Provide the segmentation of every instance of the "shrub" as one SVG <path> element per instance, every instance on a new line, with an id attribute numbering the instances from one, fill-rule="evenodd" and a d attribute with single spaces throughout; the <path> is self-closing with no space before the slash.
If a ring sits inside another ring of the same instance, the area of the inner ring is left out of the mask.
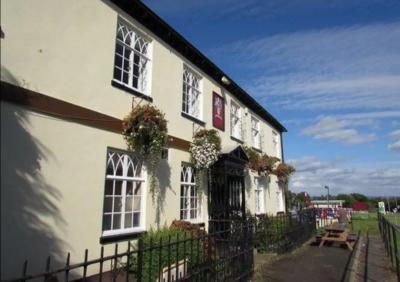
<path id="1" fill-rule="evenodd" d="M 203 262 L 206 255 L 204 240 L 199 235 L 195 235 L 194 232 L 171 226 L 170 228 L 163 228 L 155 231 L 151 230 L 145 235 L 142 238 L 144 251 L 143 251 L 141 275 L 142 275 L 142 281 L 158 281 L 158 280 L 162 273 L 163 268 L 168 267 L 168 261 L 170 265 L 185 259 L 189 269 L 195 265 Z M 131 256 L 130 270 L 134 272 L 139 271 L 138 266 L 137 255 Z"/>

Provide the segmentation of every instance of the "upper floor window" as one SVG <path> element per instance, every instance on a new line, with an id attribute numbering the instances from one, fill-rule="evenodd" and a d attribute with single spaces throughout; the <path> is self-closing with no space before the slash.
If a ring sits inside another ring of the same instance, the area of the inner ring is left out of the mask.
<path id="1" fill-rule="evenodd" d="M 236 103 L 232 102 L 231 103 L 230 119 L 231 127 L 231 136 L 240 140 L 242 140 L 242 130 L 241 121 L 242 113 L 241 109 Z"/>
<path id="2" fill-rule="evenodd" d="M 182 111 L 187 114 L 198 119 L 202 118 L 201 114 L 202 112 L 202 96 L 200 84 L 201 84 L 201 77 L 191 70 L 188 67 L 184 66 L 183 75 L 183 92 Z"/>
<path id="3" fill-rule="evenodd" d="M 145 38 L 126 24 L 120 21 L 118 22 L 115 53 L 114 72 L 114 80 L 128 87 L 148 95 L 148 90 L 150 66 L 150 42 Z"/>
<path id="4" fill-rule="evenodd" d="M 109 150 L 107 154 L 107 168 L 106 172 L 103 213 L 103 235 L 109 235 L 134 231 L 143 227 L 144 211 L 143 207 L 144 181 L 142 162 L 137 158 L 130 154 L 119 151 Z"/>
<path id="5" fill-rule="evenodd" d="M 251 127 L 252 141 L 252 145 L 254 148 L 261 149 L 261 139 L 260 128 L 260 124 L 259 120 L 253 117 L 251 117 Z"/>
<path id="6" fill-rule="evenodd" d="M 273 131 L 272 134 L 273 150 L 274 156 L 279 157 L 280 157 L 279 150 L 279 136 L 277 132 Z"/>
<path id="7" fill-rule="evenodd" d="M 186 164 L 182 164 L 181 171 L 181 191 L 180 216 L 181 220 L 194 221 L 198 221 L 200 218 L 200 202 L 199 198 L 195 179 L 196 179 L 195 175 L 195 171 L 194 167 Z"/>

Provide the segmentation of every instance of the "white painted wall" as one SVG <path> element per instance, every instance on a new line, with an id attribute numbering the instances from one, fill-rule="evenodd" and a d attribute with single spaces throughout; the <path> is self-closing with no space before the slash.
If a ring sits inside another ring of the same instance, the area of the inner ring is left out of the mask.
<path id="1" fill-rule="evenodd" d="M 20 274 L 23 260 L 28 258 L 31 263 L 29 270 L 43 270 L 45 257 L 50 253 L 59 264 L 64 260 L 67 252 L 71 252 L 72 262 L 82 261 L 85 247 L 89 249 L 89 259 L 98 256 L 100 244 L 106 156 L 107 147 L 127 148 L 121 135 L 35 113 L 14 105 L 1 102 L 1 256 L 2 280 Z M 191 141 L 193 130 L 199 127 L 181 116 L 182 84 L 183 63 L 188 64 L 203 76 L 203 116 L 207 128 L 212 128 L 212 91 L 216 92 L 225 97 L 225 132 L 220 131 L 223 145 L 237 144 L 230 137 L 229 106 L 232 99 L 241 104 L 216 83 L 128 16 L 112 7 L 107 1 L 51 0 L 2 0 L 1 5 L 1 26 L 5 36 L 1 41 L 1 80 L 118 118 L 123 118 L 131 109 L 132 95 L 111 85 L 113 70 L 117 16 L 122 16 L 134 26 L 153 39 L 151 94 L 154 104 L 166 113 L 169 134 Z M 180 175 L 181 162 L 188 162 L 190 157 L 188 152 L 170 149 L 168 162 L 161 163 L 159 175 L 164 193 L 160 203 L 153 203 L 149 194 L 146 201 L 146 229 L 167 225 L 174 219 L 179 219 Z M 267 213 L 274 214 L 278 211 L 276 196 L 277 188 L 276 177 L 272 176 L 265 193 L 265 205 Z M 261 119 L 262 150 L 270 155 L 272 151 L 272 127 Z M 251 171 L 246 180 L 247 209 L 254 214 L 254 175 Z M 246 127 L 245 145 L 251 145 L 250 126 L 251 110 L 243 118 Z M 206 222 L 208 218 L 206 204 L 204 204 L 202 218 Z M 206 203 L 206 190 L 203 194 L 203 202 Z"/>

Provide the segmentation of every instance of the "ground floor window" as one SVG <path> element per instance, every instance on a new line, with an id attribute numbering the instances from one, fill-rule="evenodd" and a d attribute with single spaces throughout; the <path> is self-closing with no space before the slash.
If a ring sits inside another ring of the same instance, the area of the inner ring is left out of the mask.
<path id="1" fill-rule="evenodd" d="M 255 183 L 255 213 L 257 214 L 261 214 L 265 213 L 265 204 L 264 191 L 265 187 L 263 182 L 262 181 L 261 177 L 255 177 L 254 181 Z"/>
<path id="2" fill-rule="evenodd" d="M 278 211 L 284 211 L 284 204 L 283 193 L 281 188 L 278 188 L 277 195 L 277 203 Z"/>
<path id="3" fill-rule="evenodd" d="M 144 211 L 143 206 L 144 202 L 143 198 L 144 192 L 144 180 L 142 161 L 131 153 L 109 149 L 107 153 L 107 164 L 105 184 L 103 212 L 103 235 L 107 235 L 130 232 L 143 228 L 143 215 Z"/>
<path id="4" fill-rule="evenodd" d="M 200 201 L 198 196 L 198 192 L 195 179 L 196 179 L 195 174 L 195 169 L 190 165 L 186 164 L 182 164 L 181 171 L 181 184 L 180 199 L 181 197 L 180 204 L 180 219 L 190 221 L 200 221 Z"/>

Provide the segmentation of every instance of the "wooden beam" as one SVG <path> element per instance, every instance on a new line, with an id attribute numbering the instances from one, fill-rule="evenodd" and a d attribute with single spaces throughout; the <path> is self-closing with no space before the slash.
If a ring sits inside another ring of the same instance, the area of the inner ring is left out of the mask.
<path id="1" fill-rule="evenodd" d="M 34 111 L 85 125 L 120 134 L 122 133 L 122 120 L 99 112 L 64 101 L 18 86 L 2 81 L 1 80 L 0 89 L 0 96 L 1 100 L 26 107 Z M 174 136 L 168 135 L 168 146 L 188 152 L 191 142 Z"/>

